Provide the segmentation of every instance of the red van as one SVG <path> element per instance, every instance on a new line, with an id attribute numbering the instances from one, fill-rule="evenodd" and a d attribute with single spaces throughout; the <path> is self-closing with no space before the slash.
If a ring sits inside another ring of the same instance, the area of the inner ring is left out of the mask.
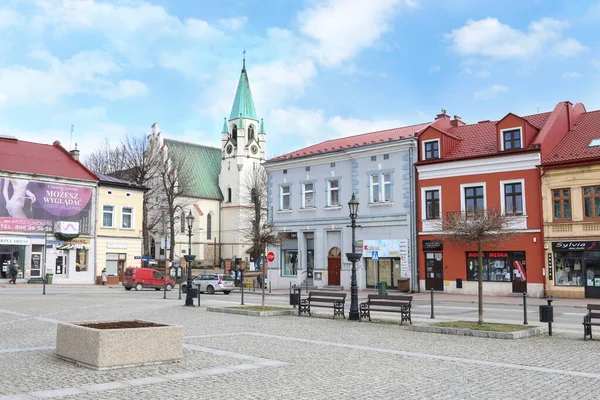
<path id="1" fill-rule="evenodd" d="M 122 283 L 126 290 L 130 290 L 134 288 L 138 291 L 147 288 L 153 288 L 160 291 L 165 283 L 164 278 L 162 273 L 153 269 L 147 268 L 135 268 L 129 267 L 125 270 Z M 166 283 L 166 290 L 170 291 L 173 287 L 175 283 L 173 280 L 167 278 Z"/>

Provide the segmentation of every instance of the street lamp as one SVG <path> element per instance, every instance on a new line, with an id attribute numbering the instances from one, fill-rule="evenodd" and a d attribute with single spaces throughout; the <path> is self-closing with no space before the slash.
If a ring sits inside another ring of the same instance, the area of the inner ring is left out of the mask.
<path id="1" fill-rule="evenodd" d="M 363 254 L 355 252 L 355 237 L 356 221 L 359 203 L 356 198 L 354 192 L 351 199 L 348 203 L 350 213 L 352 233 L 352 251 L 346 254 L 347 259 L 352 263 L 351 286 L 351 303 L 350 307 L 349 320 L 359 320 L 358 293 L 358 289 L 356 273 L 356 262 L 360 261 L 361 255 Z"/>
<path id="2" fill-rule="evenodd" d="M 188 271 L 187 280 L 187 285 L 185 306 L 194 306 L 194 300 L 192 296 L 192 270 L 191 265 L 196 256 L 191 254 L 191 246 L 192 230 L 193 224 L 195 219 L 190 210 L 186 218 L 188 229 L 188 254 L 184 257 L 187 263 L 187 273 Z"/>

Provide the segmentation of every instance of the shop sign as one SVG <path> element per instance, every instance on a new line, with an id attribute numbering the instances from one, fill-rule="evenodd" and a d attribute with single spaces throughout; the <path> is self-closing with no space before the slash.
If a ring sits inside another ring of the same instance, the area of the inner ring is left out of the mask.
<path id="1" fill-rule="evenodd" d="M 506 252 L 482 252 L 483 258 L 508 258 L 510 253 Z M 467 255 L 468 258 L 478 258 L 479 254 L 478 252 L 469 252 Z"/>
<path id="2" fill-rule="evenodd" d="M 567 251 L 575 251 L 580 250 L 578 251 L 591 250 L 600 250 L 600 241 L 566 241 L 562 242 L 553 242 L 552 247 L 554 251 L 566 250 Z"/>
<path id="3" fill-rule="evenodd" d="M 549 253 L 548 256 L 548 277 L 551 282 L 553 279 L 553 257 L 552 253 Z"/>
<path id="4" fill-rule="evenodd" d="M 106 248 L 111 249 L 126 249 L 128 248 L 128 244 L 126 243 L 110 243 L 110 242 L 106 244 Z"/>
<path id="5" fill-rule="evenodd" d="M 0 178 L 0 186 L 7 196 L 0 196 L 0 229 L 6 230 L 52 232 L 53 222 L 58 221 L 77 222 L 90 219 L 92 203 L 93 188 L 89 187 L 9 178 Z M 85 230 L 90 230 L 88 225 Z"/>
<path id="6" fill-rule="evenodd" d="M 0 245 L 29 245 L 31 242 L 30 238 L 26 237 L 0 237 Z"/>
<path id="7" fill-rule="evenodd" d="M 364 257 L 372 257 L 373 252 L 377 252 L 379 258 L 383 258 L 400 257 L 401 255 L 408 256 L 408 248 L 409 244 L 407 239 L 401 239 L 399 240 L 363 240 L 362 251 Z"/>
<path id="8" fill-rule="evenodd" d="M 423 240 L 423 249 L 424 251 L 437 250 L 443 250 L 443 242 L 440 240 Z"/>

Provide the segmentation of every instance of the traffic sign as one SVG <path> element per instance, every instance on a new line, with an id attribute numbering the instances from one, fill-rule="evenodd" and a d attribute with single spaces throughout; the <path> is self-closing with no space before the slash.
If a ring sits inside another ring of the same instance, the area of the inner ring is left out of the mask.
<path id="1" fill-rule="evenodd" d="M 262 267 L 264 262 L 264 261 L 263 257 L 260 257 L 259 260 L 259 266 Z"/>
<path id="2" fill-rule="evenodd" d="M 372 261 L 378 261 L 378 251 L 372 251 Z"/>
<path id="3" fill-rule="evenodd" d="M 275 253 L 271 251 L 269 253 L 268 251 L 267 258 L 268 262 L 272 263 L 273 262 L 275 261 Z"/>

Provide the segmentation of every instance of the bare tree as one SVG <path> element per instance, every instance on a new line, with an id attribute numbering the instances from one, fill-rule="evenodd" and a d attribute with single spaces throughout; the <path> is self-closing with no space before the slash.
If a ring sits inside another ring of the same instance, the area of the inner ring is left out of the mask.
<path id="1" fill-rule="evenodd" d="M 477 210 L 465 212 L 448 212 L 441 222 L 443 231 L 448 240 L 457 244 L 470 246 L 477 245 L 478 251 L 478 325 L 483 325 L 483 253 L 482 248 L 485 243 L 491 243 L 498 244 L 506 241 L 518 235 L 518 231 L 514 230 L 516 216 L 512 214 L 506 214 L 497 209 L 492 208 L 485 210 Z"/>
<path id="2" fill-rule="evenodd" d="M 242 219 L 240 227 L 244 239 L 253 243 L 254 255 L 255 262 L 258 262 L 259 257 L 264 256 L 265 250 L 269 247 L 274 247 L 279 246 L 281 239 L 281 235 L 277 230 L 273 224 L 268 222 L 268 174 L 260 164 L 257 168 L 246 174 L 242 182 L 241 188 L 242 192 L 241 196 L 242 204 L 248 204 L 251 206 L 242 209 Z M 265 286 L 266 268 L 267 262 L 263 262 L 261 274 L 262 290 L 262 307 L 265 307 Z"/>
<path id="3" fill-rule="evenodd" d="M 93 151 L 84 158 L 83 163 L 92 171 L 100 174 L 113 176 L 116 172 L 125 170 L 127 166 L 125 162 L 124 148 L 120 143 L 116 144 L 111 143 L 107 137 Z"/>

